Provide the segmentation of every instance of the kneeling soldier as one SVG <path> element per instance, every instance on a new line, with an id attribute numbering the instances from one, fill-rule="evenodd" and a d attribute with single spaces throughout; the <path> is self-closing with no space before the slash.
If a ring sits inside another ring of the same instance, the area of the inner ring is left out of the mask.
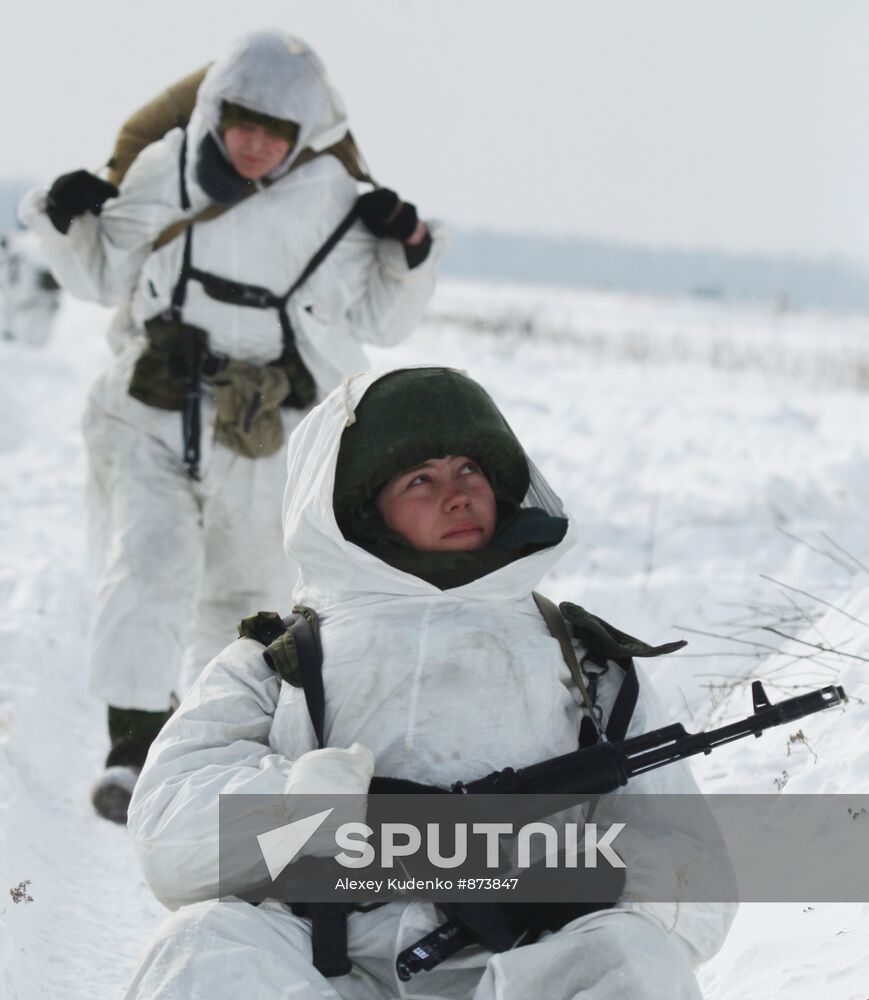
<path id="1" fill-rule="evenodd" d="M 355 793 L 361 803 L 374 774 L 445 787 L 509 766 L 522 767 L 575 750 L 580 729 L 608 730 L 625 673 L 619 663 L 597 656 L 590 710 L 531 592 L 575 541 L 570 520 L 488 395 L 468 377 L 446 368 L 417 368 L 352 377 L 306 417 L 289 442 L 289 478 L 284 507 L 285 546 L 302 567 L 293 600 L 319 614 L 325 707 L 320 748 L 302 690 L 274 673 L 255 638 L 243 637 L 214 658 L 153 745 L 131 804 L 130 830 L 147 879 L 156 895 L 175 912 L 163 925 L 128 994 L 136 998 L 236 997 L 240 991 L 255 997 L 389 997 L 424 994 L 428 997 L 522 998 L 543 994 L 599 1000 L 697 1000 L 700 995 L 693 968 L 720 948 L 734 913 L 729 905 L 638 902 L 644 877 L 675 887 L 677 876 L 661 843 L 625 841 L 628 877 L 614 905 L 570 919 L 532 945 L 497 954 L 473 944 L 406 985 L 396 974 L 396 956 L 444 922 L 443 914 L 427 900 L 397 901 L 348 915 L 349 974 L 326 980 L 312 962 L 311 922 L 280 902 L 218 901 L 218 796 L 222 793 L 284 793 L 289 822 L 302 817 L 292 804 L 300 793 Z M 687 766 L 678 765 L 637 778 L 638 791 L 697 792 Z M 622 730 L 642 732 L 662 723 L 642 676 Z M 611 630 L 613 648 L 629 637 Z M 642 656 L 662 651 L 633 643 Z M 580 661 L 587 650 L 573 638 Z"/>

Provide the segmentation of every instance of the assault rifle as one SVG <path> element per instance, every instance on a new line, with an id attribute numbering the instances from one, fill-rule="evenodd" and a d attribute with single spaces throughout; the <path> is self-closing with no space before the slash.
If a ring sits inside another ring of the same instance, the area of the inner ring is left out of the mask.
<path id="1" fill-rule="evenodd" d="M 772 704 L 759 680 L 752 683 L 753 714 L 739 721 L 708 731 L 691 735 L 679 722 L 620 742 L 602 742 L 521 769 L 506 768 L 472 781 L 455 783 L 450 790 L 399 779 L 374 777 L 368 794 L 414 793 L 497 794 L 564 794 L 577 796 L 579 801 L 617 790 L 638 775 L 699 754 L 710 754 L 715 748 L 748 736 L 760 737 L 765 730 L 788 723 L 848 701 L 842 686 L 829 686 Z M 530 908 L 521 904 L 440 903 L 439 907 L 450 920 L 399 954 L 396 964 L 399 978 L 406 981 L 416 972 L 431 969 L 469 943 L 477 942 L 495 953 L 533 942 L 542 930 L 555 929 L 582 913 L 612 905 L 620 891 L 620 886 L 613 897 L 598 904 L 574 904 L 568 913 L 563 904 L 536 904 Z M 317 968 L 326 975 L 340 975 L 350 970 L 346 954 L 346 936 L 335 935 L 337 911 L 341 923 L 347 911 L 339 904 L 307 904 L 306 911 L 311 918 Z"/>
<path id="2" fill-rule="evenodd" d="M 598 795 L 614 791 L 638 775 L 702 753 L 708 755 L 715 748 L 751 735 L 759 738 L 766 729 L 785 724 L 845 702 L 847 698 L 842 686 L 829 686 L 773 704 L 769 699 L 760 680 L 752 682 L 753 714 L 737 722 L 706 732 L 690 735 L 680 722 L 619 742 L 603 742 L 518 770 L 508 768 L 467 783 L 459 782 L 452 787 L 453 792 L 463 794 L 508 794 L 537 793 Z"/>
<path id="3" fill-rule="evenodd" d="M 461 794 L 570 794 L 586 798 L 611 792 L 627 784 L 630 778 L 692 756 L 711 753 L 715 748 L 751 735 L 759 738 L 766 729 L 789 723 L 848 701 L 842 686 L 829 686 L 773 704 L 769 699 L 760 680 L 752 682 L 753 714 L 739 721 L 707 732 L 689 734 L 680 722 L 619 742 L 603 742 L 518 770 L 507 768 L 471 782 L 453 784 L 451 792 Z M 477 942 L 497 953 L 534 941 L 543 930 L 552 930 L 585 912 L 612 905 L 622 886 L 607 903 L 576 905 L 571 912 L 562 904 L 538 904 L 536 912 L 521 904 L 440 904 L 440 908 L 451 919 L 399 954 L 395 965 L 400 979 L 407 981 L 416 972 L 432 969 L 466 945 Z M 373 779 L 371 791 L 385 791 L 389 779 Z M 419 785 L 416 791 L 436 790 Z M 527 919 L 515 919 L 520 912 Z"/>

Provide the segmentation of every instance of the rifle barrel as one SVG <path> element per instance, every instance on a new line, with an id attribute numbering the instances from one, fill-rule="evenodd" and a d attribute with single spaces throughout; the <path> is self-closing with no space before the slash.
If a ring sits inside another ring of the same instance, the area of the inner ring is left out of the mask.
<path id="1" fill-rule="evenodd" d="M 832 685 L 773 704 L 769 702 L 760 682 L 753 683 L 755 711 L 751 716 L 717 729 L 695 734 L 687 733 L 681 725 L 669 726 L 624 742 L 621 747 L 626 759 L 626 770 L 630 777 L 700 753 L 708 754 L 717 747 L 751 735 L 759 738 L 766 729 L 785 724 L 845 702 L 847 698 L 842 687 Z"/>

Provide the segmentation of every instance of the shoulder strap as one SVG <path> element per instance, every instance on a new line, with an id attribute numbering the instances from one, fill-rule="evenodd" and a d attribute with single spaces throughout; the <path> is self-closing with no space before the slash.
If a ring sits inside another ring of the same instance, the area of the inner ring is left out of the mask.
<path id="1" fill-rule="evenodd" d="M 349 211 L 312 257 L 302 272 L 289 289 L 282 297 L 284 304 L 300 288 L 317 269 L 329 255 L 337 244 L 351 227 L 359 216 L 358 198 Z"/>
<path id="2" fill-rule="evenodd" d="M 609 741 L 620 741 L 624 739 L 638 700 L 639 683 L 635 666 L 625 646 L 615 645 L 611 648 L 597 649 L 593 643 L 587 643 L 590 652 L 599 652 L 615 661 L 625 674 L 602 735 Z M 565 611 L 574 610 L 577 606 L 564 603 L 558 607 L 550 600 L 534 591 L 533 597 L 552 634 L 559 642 L 564 659 L 581 694 L 584 705 L 588 708 L 592 720 L 597 727 L 597 716 L 574 649 L 568 624 L 570 616 L 565 620 Z M 611 632 L 642 646 L 644 651 L 641 655 L 657 655 L 661 652 L 669 652 L 682 646 L 685 642 L 659 647 L 650 647 L 614 629 L 593 616 L 587 616 L 604 628 L 608 639 Z M 588 637 L 579 635 L 580 641 Z"/>
<path id="3" fill-rule="evenodd" d="M 608 740 L 616 742 L 624 740 L 637 703 L 639 692 L 639 683 L 636 668 L 632 660 L 619 662 L 625 674 L 608 719 L 605 731 Z"/>
<path id="4" fill-rule="evenodd" d="M 183 250 L 181 270 L 172 293 L 171 302 L 168 312 L 173 318 L 180 318 L 182 309 L 186 296 L 186 289 L 190 275 L 192 251 L 191 241 L 193 220 L 181 220 L 185 223 L 177 232 L 185 231 L 185 241 Z M 190 205 L 186 181 L 187 143 L 188 136 L 185 129 L 183 135 L 179 158 L 179 196 L 181 208 L 185 210 L 189 209 Z M 154 248 L 165 233 L 155 240 Z"/>
<path id="5" fill-rule="evenodd" d="M 187 230 L 196 223 L 208 221 L 218 217 L 253 194 L 255 189 L 251 188 L 246 188 L 240 197 L 233 202 L 225 203 L 213 203 L 207 206 L 201 211 L 190 218 L 182 219 L 172 223 L 159 234 L 152 244 L 152 250 L 157 250 L 168 243 Z"/>
<path id="6" fill-rule="evenodd" d="M 319 637 L 318 618 L 313 609 L 303 606 L 295 606 L 292 614 L 282 619 L 276 612 L 262 612 L 244 619 L 238 629 L 241 638 L 252 638 L 266 646 L 263 655 L 266 662 L 281 678 L 294 686 L 303 688 L 309 714 L 319 747 L 324 748 L 325 698 L 322 676 L 322 651 Z"/>
<path id="7" fill-rule="evenodd" d="M 211 203 L 194 216 L 176 221 L 168 226 L 157 236 L 152 245 L 152 250 L 157 250 L 191 228 L 194 224 L 215 219 L 239 204 L 259 190 L 256 186 L 250 185 L 245 188 L 240 196 L 233 201 L 226 203 Z M 322 262 L 358 217 L 358 209 L 355 203 L 350 211 L 313 257 L 301 275 L 283 298 L 288 299 L 307 279 Z M 186 210 L 190 205 L 185 176 L 186 169 L 187 134 L 185 130 L 182 144 L 180 168 L 181 207 Z M 366 174 L 358 179 L 373 182 Z M 325 152 L 334 152 L 331 148 Z"/>
<path id="8" fill-rule="evenodd" d="M 322 649 L 320 644 L 317 614 L 311 608 L 296 606 L 291 615 L 282 620 L 275 612 L 263 612 L 243 620 L 239 627 L 239 635 L 253 638 L 265 645 L 264 657 L 269 666 L 290 683 L 303 688 L 308 709 L 319 747 L 324 747 L 325 696 L 322 675 Z M 559 643 L 565 661 L 591 717 L 595 719 L 594 706 L 588 692 L 566 623 L 559 608 L 548 598 L 533 592 L 534 600 L 552 634 Z M 638 699 L 639 685 L 633 661 L 627 658 L 618 664 L 626 672 L 605 730 L 606 739 L 613 741 L 623 740 Z"/>
<path id="9" fill-rule="evenodd" d="M 324 727 L 325 721 L 325 699 L 322 675 L 322 651 L 320 643 L 317 615 L 311 608 L 297 606 L 288 620 L 288 633 L 293 639 L 307 706 L 319 748 L 325 747 Z"/>
<path id="10" fill-rule="evenodd" d="M 595 717 L 594 705 L 590 696 L 565 622 L 557 606 L 549 599 L 537 592 L 533 592 L 532 596 L 551 633 L 560 645 L 563 658 L 580 693 L 584 704 L 594 721 Z"/>
<path id="11" fill-rule="evenodd" d="M 211 220 L 218 217 L 237 205 L 256 192 L 257 188 L 253 186 L 247 186 L 239 197 L 229 203 L 211 203 L 194 216 L 178 220 L 168 226 L 157 236 L 152 245 L 152 250 L 157 250 L 183 233 L 189 233 L 190 228 L 197 223 Z M 179 180 L 181 209 L 186 210 L 190 208 L 190 203 L 186 180 L 187 144 L 187 133 L 185 129 L 180 155 L 180 173 Z"/>

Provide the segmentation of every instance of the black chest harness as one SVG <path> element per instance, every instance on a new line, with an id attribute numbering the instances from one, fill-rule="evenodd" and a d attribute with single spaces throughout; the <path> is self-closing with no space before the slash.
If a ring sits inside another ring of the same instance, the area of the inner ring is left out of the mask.
<path id="1" fill-rule="evenodd" d="M 208 349 L 207 333 L 181 322 L 189 281 L 198 282 L 208 297 L 220 302 L 243 307 L 276 310 L 283 341 L 281 356 L 269 363 L 285 370 L 291 390 L 281 405 L 301 409 L 311 406 L 316 397 L 316 383 L 298 351 L 295 335 L 288 311 L 289 300 L 319 267 L 358 218 L 358 207 L 355 203 L 285 292 L 277 294 L 265 287 L 238 281 L 196 268 L 192 261 L 194 220 L 186 226 L 181 268 L 168 308 L 155 318 L 158 323 L 174 325 L 181 340 L 177 347 L 186 377 L 181 408 L 184 462 L 192 478 L 197 478 L 200 453 L 202 378 L 212 379 L 225 369 L 230 357 Z M 183 211 L 189 211 L 191 206 L 185 177 L 187 162 L 187 135 L 185 131 L 180 152 L 180 201 Z"/>

